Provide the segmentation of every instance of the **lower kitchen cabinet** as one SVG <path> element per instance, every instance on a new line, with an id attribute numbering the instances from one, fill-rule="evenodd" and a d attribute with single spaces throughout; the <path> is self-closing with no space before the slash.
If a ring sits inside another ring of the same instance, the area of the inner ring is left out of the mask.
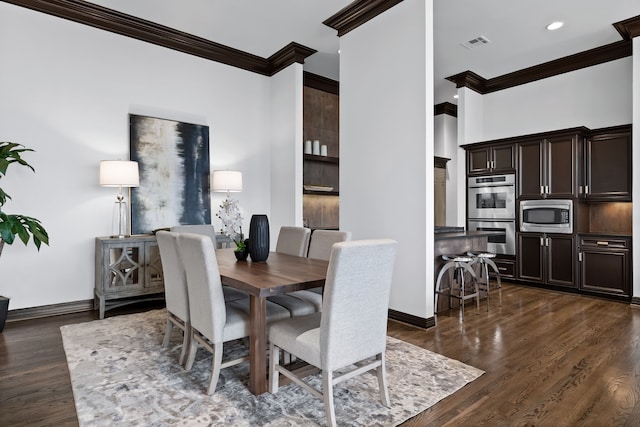
<path id="1" fill-rule="evenodd" d="M 502 255 L 498 255 L 494 260 L 500 274 L 501 278 L 516 279 L 516 262 L 514 256 Z"/>
<path id="2" fill-rule="evenodd" d="M 579 235 L 578 259 L 579 263 L 579 288 L 585 291 L 608 295 L 614 295 L 626 297 L 630 297 L 631 279 L 630 256 L 631 239 L 627 237 L 604 235 Z"/>
<path id="3" fill-rule="evenodd" d="M 563 234 L 529 233 L 517 233 L 518 272 L 517 276 L 519 280 L 549 285 L 573 288 L 577 287 L 574 271 L 575 252 L 575 240 L 573 235 Z"/>

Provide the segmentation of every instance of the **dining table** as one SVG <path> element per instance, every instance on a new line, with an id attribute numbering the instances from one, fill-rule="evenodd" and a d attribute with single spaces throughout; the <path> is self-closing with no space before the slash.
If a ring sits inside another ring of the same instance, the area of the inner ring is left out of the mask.
<path id="1" fill-rule="evenodd" d="M 294 256 L 271 251 L 266 261 L 254 262 L 250 260 L 238 261 L 234 254 L 234 249 L 217 249 L 216 254 L 218 266 L 222 284 L 241 290 L 249 294 L 250 304 L 250 324 L 249 347 L 250 375 L 248 388 L 256 396 L 268 391 L 267 358 L 266 301 L 269 296 L 300 290 L 309 289 L 324 286 L 327 272 L 328 261 L 310 258 Z"/>

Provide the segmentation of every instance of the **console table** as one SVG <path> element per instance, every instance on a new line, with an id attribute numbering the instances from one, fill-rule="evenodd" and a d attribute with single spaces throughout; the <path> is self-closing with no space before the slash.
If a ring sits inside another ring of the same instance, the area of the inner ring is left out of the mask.
<path id="1" fill-rule="evenodd" d="M 106 310 L 143 300 L 156 299 L 164 299 L 164 285 L 161 261 L 156 238 L 152 235 L 136 235 L 129 237 L 122 238 L 112 237 L 97 237 L 95 243 L 95 274 L 94 309 L 99 309 L 99 318 L 103 319 Z"/>

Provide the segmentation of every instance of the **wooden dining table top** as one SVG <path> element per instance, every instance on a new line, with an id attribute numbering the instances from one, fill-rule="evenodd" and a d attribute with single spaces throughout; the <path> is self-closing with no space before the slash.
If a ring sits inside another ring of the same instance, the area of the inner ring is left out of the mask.
<path id="1" fill-rule="evenodd" d="M 328 261 L 303 257 L 299 257 L 270 251 L 267 261 L 255 262 L 250 260 L 242 261 L 237 261 L 234 254 L 234 249 L 217 249 L 216 254 L 218 266 L 223 285 L 228 285 L 259 297 L 264 297 L 299 290 L 323 286 L 325 281 L 328 265 Z"/>

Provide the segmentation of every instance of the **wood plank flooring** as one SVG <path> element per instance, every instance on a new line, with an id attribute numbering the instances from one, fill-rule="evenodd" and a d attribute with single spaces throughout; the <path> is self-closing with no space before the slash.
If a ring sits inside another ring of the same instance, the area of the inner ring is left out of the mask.
<path id="1" fill-rule="evenodd" d="M 623 303 L 514 285 L 504 284 L 502 307 L 497 306 L 497 298 L 492 299 L 490 312 L 482 303 L 480 315 L 471 304 L 466 310 L 464 322 L 460 321 L 457 311 L 438 315 L 436 327 L 425 330 L 393 321 L 389 322 L 389 335 L 482 369 L 487 373 L 456 393 L 405 423 L 405 427 L 434 426 L 640 426 L 640 310 Z M 0 426 L 78 426 L 68 371 L 59 329 L 61 325 L 96 319 L 96 313 L 89 312 L 20 322 L 8 323 L 0 337 Z"/>

